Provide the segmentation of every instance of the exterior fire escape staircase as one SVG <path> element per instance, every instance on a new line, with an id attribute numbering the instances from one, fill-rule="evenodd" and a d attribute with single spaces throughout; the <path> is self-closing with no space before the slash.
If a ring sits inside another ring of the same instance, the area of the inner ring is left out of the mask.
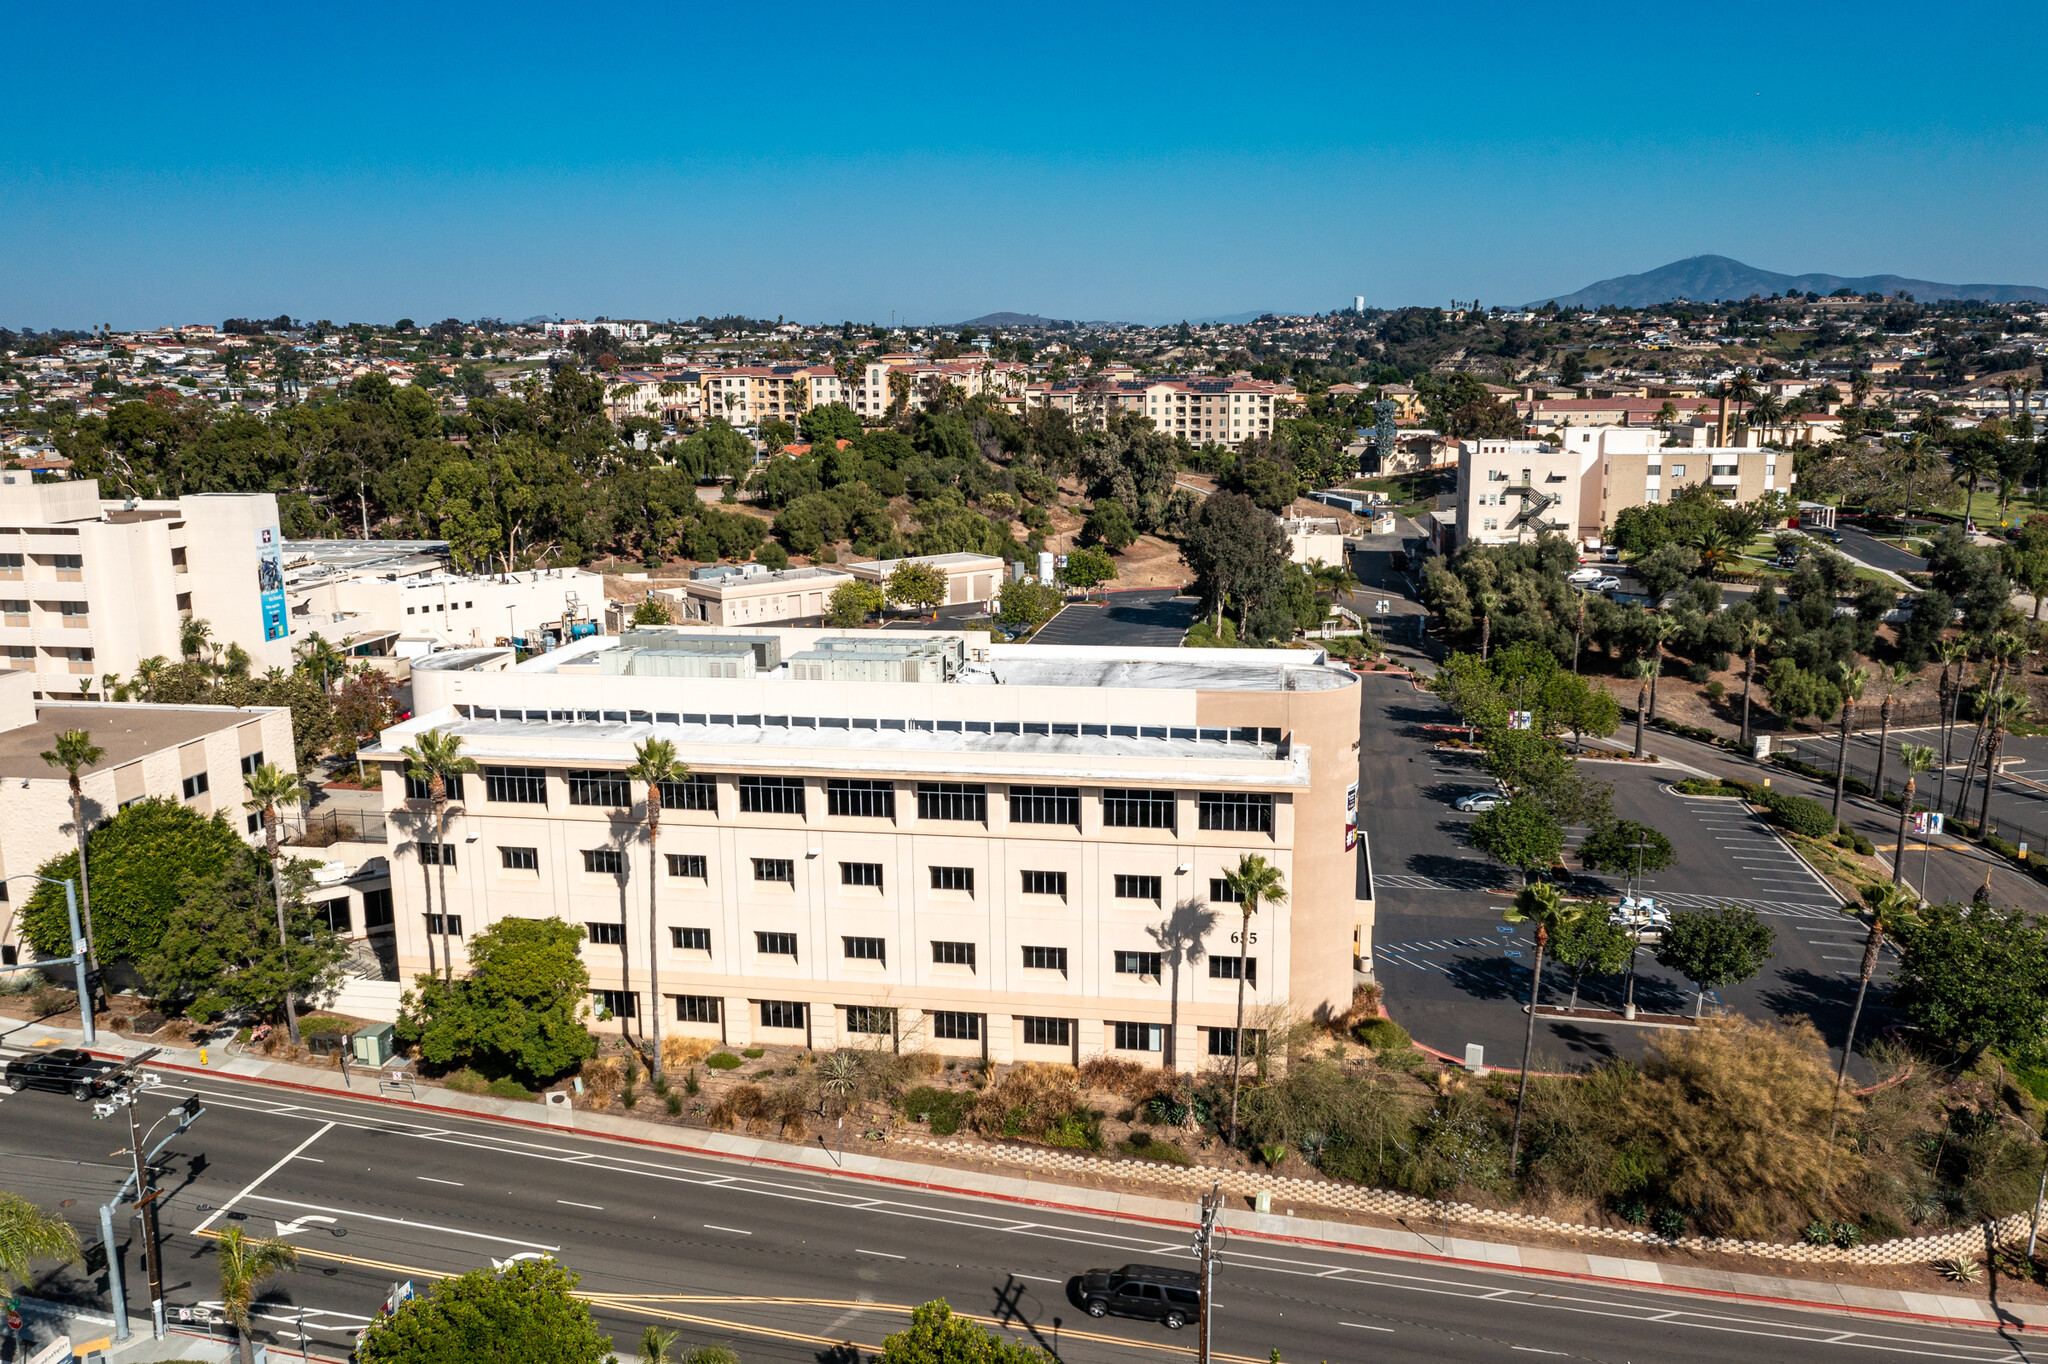
<path id="1" fill-rule="evenodd" d="M 1563 530 L 1563 527 L 1540 520 L 1543 514 L 1560 501 L 1560 496 L 1539 490 L 1533 486 L 1530 470 L 1524 469 L 1520 481 L 1509 486 L 1506 491 L 1522 498 L 1521 509 L 1509 520 L 1508 529 L 1519 531 L 1526 527 L 1535 529 L 1540 533 L 1544 528 Z"/>

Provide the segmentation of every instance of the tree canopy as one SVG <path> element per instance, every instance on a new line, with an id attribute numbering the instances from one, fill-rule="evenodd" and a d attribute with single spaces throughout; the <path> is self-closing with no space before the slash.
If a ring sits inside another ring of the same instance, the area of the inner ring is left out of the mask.
<path id="1" fill-rule="evenodd" d="M 498 921 L 469 941 L 470 974 L 452 981 L 421 976 L 405 997 L 398 1030 L 404 1041 L 418 1044 L 421 1056 L 433 1065 L 451 1068 L 467 1064 L 488 1075 L 512 1076 L 530 1084 L 544 1084 L 596 1054 L 596 1043 L 582 1020 L 588 1012 L 589 977 L 578 951 L 585 930 L 556 918 L 507 917 Z"/>
<path id="2" fill-rule="evenodd" d="M 179 801 L 153 796 L 122 809 L 89 836 L 89 850 L 97 952 L 102 962 L 141 958 L 153 952 L 164 936 L 172 914 L 185 901 L 189 881 L 202 881 L 224 873 L 246 846 L 223 812 L 203 817 Z M 65 956 L 71 951 L 62 886 L 39 883 L 22 911 L 21 929 L 28 942 L 44 957 Z M 49 860 L 36 870 L 39 875 L 59 880 L 77 879 L 77 855 L 74 850 Z"/>
<path id="3" fill-rule="evenodd" d="M 614 1358 L 612 1340 L 600 1331 L 587 1303 L 572 1294 L 581 1277 L 548 1258 L 513 1262 L 501 1269 L 481 1269 L 435 1282 L 427 1294 L 372 1322 L 355 1349 L 360 1364 L 496 1364 L 511 1360 L 547 1361 L 551 1364 L 606 1364 Z"/>

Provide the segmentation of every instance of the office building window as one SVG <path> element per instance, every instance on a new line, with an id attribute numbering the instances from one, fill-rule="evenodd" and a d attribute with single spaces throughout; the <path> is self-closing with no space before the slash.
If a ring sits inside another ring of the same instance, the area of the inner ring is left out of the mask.
<path id="1" fill-rule="evenodd" d="M 854 887 L 868 887 L 881 889 L 883 885 L 883 866 L 878 863 L 865 863 L 841 862 L 842 885 Z"/>
<path id="2" fill-rule="evenodd" d="M 669 876 L 680 878 L 704 880 L 708 879 L 707 858 L 700 854 L 667 854 L 666 859 Z"/>
<path id="3" fill-rule="evenodd" d="M 1231 1057 L 1237 1055 L 1239 1033 L 1235 1028 L 1212 1028 L 1208 1030 L 1207 1051 L 1210 1056 Z M 1247 1049 L 1246 1055 L 1256 1055 L 1260 1049 L 1263 1038 L 1262 1030 L 1245 1029 L 1244 1040 Z"/>
<path id="4" fill-rule="evenodd" d="M 1163 1025 L 1135 1022 L 1112 1022 L 1112 1049 L 1123 1051 L 1163 1052 Z"/>
<path id="5" fill-rule="evenodd" d="M 586 873 L 617 875 L 623 874 L 625 869 L 623 851 L 616 849 L 603 848 L 583 850 L 582 856 Z"/>
<path id="6" fill-rule="evenodd" d="M 917 787 L 919 820 L 941 820 L 986 823 L 986 786 L 976 784 L 920 782 Z"/>
<path id="7" fill-rule="evenodd" d="M 1072 1039 L 1072 1020 L 1064 1018 L 1047 1018 L 1021 1017 L 1017 1020 L 1020 1026 L 1020 1039 L 1025 1045 L 1042 1046 L 1070 1046 Z"/>
<path id="8" fill-rule="evenodd" d="M 351 915 L 349 899 L 345 896 L 315 903 L 313 907 L 314 912 L 335 932 L 345 934 L 351 932 Z"/>
<path id="9" fill-rule="evenodd" d="M 182 788 L 184 798 L 189 800 L 209 790 L 209 777 L 207 773 L 202 772 L 183 779 Z"/>
<path id="10" fill-rule="evenodd" d="M 421 842 L 416 845 L 419 859 L 422 865 L 454 867 L 456 863 L 456 846 L 448 843 Z"/>
<path id="11" fill-rule="evenodd" d="M 566 773 L 570 805 L 608 808 L 629 808 L 633 802 L 631 782 L 620 772 L 592 770 L 577 770 Z"/>
<path id="12" fill-rule="evenodd" d="M 1043 786 L 1012 786 L 1009 795 L 1009 818 L 1012 823 L 1022 824 L 1080 826 L 1080 797 L 1078 788 Z"/>
<path id="13" fill-rule="evenodd" d="M 716 781 L 710 776 L 693 773 L 681 781 L 666 781 L 658 784 L 664 810 L 679 810 L 717 812 Z"/>
<path id="14" fill-rule="evenodd" d="M 1038 871 L 1026 870 L 1021 872 L 1022 894 L 1029 895 L 1056 896 L 1064 900 L 1067 892 L 1067 874 L 1063 871 Z"/>
<path id="15" fill-rule="evenodd" d="M 932 941 L 932 957 L 934 964 L 963 966 L 972 969 L 976 967 L 976 945 L 971 942 L 947 941 Z"/>
<path id="16" fill-rule="evenodd" d="M 805 1005 L 801 1002 L 764 1000 L 759 1003 L 760 1026 L 767 1028 L 788 1029 L 802 1029 L 805 1024 Z"/>
<path id="17" fill-rule="evenodd" d="M 594 1008 L 601 1019 L 606 1015 L 616 1019 L 638 1019 L 637 991 L 593 989 L 591 993 Z"/>
<path id="18" fill-rule="evenodd" d="M 894 819 L 895 815 L 895 789 L 892 783 L 881 781 L 835 779 L 827 781 L 828 815 L 838 817 Z"/>
<path id="19" fill-rule="evenodd" d="M 869 1006 L 846 1006 L 847 1032 L 854 1034 L 889 1036 L 895 1031 L 896 1014 L 893 1008 Z"/>
<path id="20" fill-rule="evenodd" d="M 701 927 L 671 927 L 672 947 L 678 950 L 711 951 L 710 929 Z"/>
<path id="21" fill-rule="evenodd" d="M 1118 950 L 1114 954 L 1114 971 L 1118 974 L 1128 974 L 1156 978 L 1161 975 L 1162 953 L 1156 952 Z"/>
<path id="22" fill-rule="evenodd" d="M 1226 903 L 1235 904 L 1240 902 L 1240 897 L 1227 879 L 1222 877 L 1211 877 L 1209 883 L 1209 901 L 1213 903 Z"/>
<path id="23" fill-rule="evenodd" d="M 928 1015 L 932 1025 L 932 1034 L 936 1039 L 949 1040 L 976 1041 L 980 1039 L 981 1016 L 975 1013 L 943 1011 L 936 1011 Z"/>
<path id="24" fill-rule="evenodd" d="M 752 858 L 754 880 L 758 883 L 776 883 L 794 886 L 793 859 Z"/>
<path id="25" fill-rule="evenodd" d="M 1239 977 L 1240 958 L 1234 956 L 1225 956 L 1211 955 L 1208 960 L 1208 974 L 1211 979 L 1236 981 Z M 1254 988 L 1257 984 L 1257 958 L 1245 958 L 1242 962 L 1245 982 Z"/>
<path id="26" fill-rule="evenodd" d="M 462 920 L 460 915 L 426 914 L 425 917 L 428 933 L 432 935 L 458 937 L 462 936 Z"/>
<path id="27" fill-rule="evenodd" d="M 761 777 L 743 777 L 738 782 L 740 808 L 743 813 L 793 814 L 801 816 L 805 813 L 804 782 L 799 778 Z"/>
<path id="28" fill-rule="evenodd" d="M 245 824 L 246 831 L 252 835 L 258 832 L 262 826 L 262 813 L 258 812 L 252 812 L 246 817 Z M 125 802 L 120 808 L 126 808 Z"/>
<path id="29" fill-rule="evenodd" d="M 1144 900 L 1158 903 L 1162 894 L 1162 879 L 1158 876 L 1115 874 L 1114 879 L 1114 897 L 1120 899 Z"/>
<path id="30" fill-rule="evenodd" d="M 676 1019 L 681 1022 L 716 1023 L 720 1021 L 720 998 L 716 996 L 692 995 L 676 996 Z"/>
<path id="31" fill-rule="evenodd" d="M 364 925 L 366 929 L 392 926 L 394 921 L 393 897 L 389 887 L 363 892 Z"/>
<path id="32" fill-rule="evenodd" d="M 757 944 L 757 953 L 764 955 L 776 955 L 797 957 L 797 937 L 794 933 L 757 931 L 755 935 Z"/>
<path id="33" fill-rule="evenodd" d="M 1022 964 L 1025 969 L 1055 971 L 1065 975 L 1067 968 L 1067 949 L 1062 946 L 1022 946 Z"/>
<path id="34" fill-rule="evenodd" d="M 1271 833 L 1273 797 L 1263 794 L 1202 792 L 1198 796 L 1198 825 L 1201 830 Z"/>
<path id="35" fill-rule="evenodd" d="M 594 921 L 586 923 L 587 941 L 594 945 L 623 946 L 625 941 L 623 924 L 616 922 Z"/>
<path id="36" fill-rule="evenodd" d="M 502 868 L 509 870 L 538 871 L 537 849 L 530 847 L 518 847 L 500 846 Z"/>
<path id="37" fill-rule="evenodd" d="M 844 957 L 849 960 L 872 961 L 879 963 L 886 963 L 885 939 L 877 937 L 865 937 L 845 936 L 843 940 Z"/>
<path id="38" fill-rule="evenodd" d="M 405 798 L 409 800 L 426 801 L 432 799 L 430 783 L 407 774 L 404 778 Z M 463 774 L 447 774 L 443 779 L 445 798 L 452 803 L 464 800 Z"/>
<path id="39" fill-rule="evenodd" d="M 486 799 L 492 802 L 546 804 L 546 782 L 544 769 L 512 767 L 488 766 L 483 769 L 486 788 Z"/>
<path id="40" fill-rule="evenodd" d="M 931 888 L 935 890 L 963 892 L 971 896 L 974 890 L 974 871 L 972 867 L 932 866 L 930 870 Z"/>
<path id="41" fill-rule="evenodd" d="M 253 774 L 264 765 L 264 754 L 260 750 L 241 758 L 241 774 L 246 777 Z"/>
<path id="42" fill-rule="evenodd" d="M 1174 830 L 1176 823 L 1176 803 L 1174 792 L 1137 789 L 1110 789 L 1103 793 L 1103 821 L 1106 826 Z"/>

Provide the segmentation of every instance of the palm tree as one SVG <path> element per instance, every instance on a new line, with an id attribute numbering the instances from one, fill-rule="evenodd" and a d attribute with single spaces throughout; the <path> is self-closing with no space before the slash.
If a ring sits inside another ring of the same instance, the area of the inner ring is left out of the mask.
<path id="1" fill-rule="evenodd" d="M 1661 667 L 1661 657 L 1638 660 L 1639 692 L 1634 738 L 1633 756 L 1639 759 L 1643 756 L 1644 727 L 1649 708 L 1649 700 L 1653 680 Z"/>
<path id="2" fill-rule="evenodd" d="M 304 804 L 308 792 L 298 773 L 280 768 L 274 763 L 265 763 L 245 777 L 245 786 L 249 794 L 244 803 L 244 810 L 261 813 L 265 837 L 266 853 L 272 874 L 278 934 L 289 971 L 289 937 L 286 925 L 280 858 L 279 806 Z M 290 1042 L 296 1047 L 301 1041 L 292 991 L 287 987 L 282 1000 Z"/>
<path id="3" fill-rule="evenodd" d="M 1981 650 L 1990 667 L 1988 679 L 1985 683 L 1979 721 L 1961 781 L 1955 814 L 1959 818 L 1965 818 L 1967 809 L 1967 791 L 1979 761 L 1986 753 L 1986 739 L 1992 716 L 1991 700 L 2000 690 L 2005 670 L 2024 650 L 2023 642 L 2009 633 L 1999 633 L 1982 640 Z"/>
<path id="4" fill-rule="evenodd" d="M 1523 886 L 1514 905 L 1503 911 L 1503 921 L 1510 924 L 1534 922 L 1536 945 L 1520 1084 L 1511 1139 L 1510 1174 L 1517 1168 L 1522 1110 L 1525 1098 L 1537 1008 L 1540 1002 L 1541 972 L 1545 953 L 1551 933 L 1569 921 L 1588 912 L 1586 904 L 1568 905 L 1555 887 L 1543 884 Z"/>
<path id="5" fill-rule="evenodd" d="M 1754 669 L 1759 649 L 1769 643 L 1772 635 L 1772 625 L 1760 619 L 1749 619 L 1738 625 L 1738 644 L 1745 656 L 1745 663 L 1741 715 L 1740 742 L 1745 749 L 1749 747 L 1751 703 Z"/>
<path id="6" fill-rule="evenodd" d="M 1873 975 L 1884 934 L 1917 912 L 1919 898 L 1896 884 L 1886 890 L 1871 906 L 1871 918 L 1860 966 L 1858 989 L 1851 1016 L 1835 1087 L 1835 1097 L 1838 1102 L 1845 1077 L 1869 983 Z"/>
<path id="7" fill-rule="evenodd" d="M 98 968 L 88 875 L 88 831 L 85 824 L 84 805 L 80 772 L 98 764 L 105 757 L 105 750 L 93 743 L 90 732 L 85 730 L 68 730 L 57 735 L 54 748 L 41 752 L 40 757 L 49 765 L 62 768 L 67 772 L 72 819 L 78 850 L 79 899 L 83 916 L 89 966 L 96 975 Z"/>
<path id="8" fill-rule="evenodd" d="M 345 676 L 348 659 L 346 653 L 334 643 L 327 640 L 318 632 L 311 632 L 293 650 L 297 660 L 297 671 L 306 676 L 319 678 L 324 693 L 331 691 L 331 680 Z"/>
<path id="9" fill-rule="evenodd" d="M 248 1239 L 240 1227 L 231 1225 L 221 1233 L 215 1247 L 223 1312 L 236 1329 L 242 1364 L 254 1364 L 254 1351 L 249 1322 L 250 1312 L 257 1287 L 264 1280 L 296 1268 L 296 1248 L 279 1238 Z"/>
<path id="10" fill-rule="evenodd" d="M 192 618 L 184 621 L 180 627 L 180 643 L 181 653 L 186 659 L 196 662 L 200 661 L 206 652 L 212 633 L 210 623 L 203 618 Z"/>
<path id="11" fill-rule="evenodd" d="M 130 685 L 130 692 L 146 701 L 151 700 L 156 680 L 169 665 L 168 659 L 160 655 L 153 655 L 138 661 L 135 667 L 135 679 Z"/>
<path id="12" fill-rule="evenodd" d="M 1985 782 L 1978 823 L 1980 837 L 1990 834 L 1989 803 L 1998 771 L 1997 755 L 2007 728 L 2012 721 L 2023 718 L 2030 711 L 2030 700 L 2023 689 L 2002 685 L 1988 694 L 1985 701 L 1989 733 L 1985 765 Z"/>
<path id="13" fill-rule="evenodd" d="M 1973 445 L 1950 452 L 1954 468 L 1954 481 L 1963 485 L 1966 493 L 1965 519 L 1971 515 L 1971 500 L 1980 481 L 1996 472 L 1995 456 L 1989 449 L 1979 445 Z"/>
<path id="14" fill-rule="evenodd" d="M 681 781 L 688 776 L 689 768 L 677 758 L 674 743 L 665 739 L 650 739 L 635 747 L 635 763 L 625 770 L 627 778 L 644 784 L 648 854 L 648 876 L 649 1016 L 652 1021 L 652 1047 L 647 1062 L 651 1077 L 658 1080 L 662 1074 L 662 1016 L 658 966 L 659 957 L 657 911 L 657 845 L 663 801 L 662 784 Z M 631 988 L 623 978 L 628 968 L 625 950 L 622 944 L 622 990 Z"/>
<path id="15" fill-rule="evenodd" d="M 1241 925 L 1238 941 L 1236 1024 L 1233 1053 L 1231 1110 L 1229 1125 L 1229 1142 L 1234 1148 L 1237 1132 L 1237 1113 L 1242 1060 L 1245 1049 L 1243 1028 L 1246 952 L 1250 935 L 1249 924 L 1260 903 L 1277 905 L 1286 902 L 1287 896 L 1280 871 L 1258 854 L 1243 854 L 1236 868 L 1225 872 L 1223 879 L 1240 905 Z"/>
<path id="16" fill-rule="evenodd" d="M 638 1350 L 641 1364 L 671 1364 L 670 1351 L 673 1347 L 678 1334 L 675 1330 L 665 1331 L 650 1323 L 643 1331 Z"/>
<path id="17" fill-rule="evenodd" d="M 1758 394 L 1751 402 L 1747 415 L 1748 425 L 1759 431 L 1758 446 L 1768 443 L 1770 430 L 1782 414 L 1782 408 L 1776 399 L 1766 391 Z"/>
<path id="18" fill-rule="evenodd" d="M 1918 680 L 1903 663 L 1893 663 L 1889 669 L 1879 673 L 1885 689 L 1880 711 L 1881 727 L 1876 770 L 1873 782 L 1875 796 L 1881 801 L 1884 791 L 1883 779 L 1887 753 L 1888 735 L 1892 704 L 1896 692 L 1910 689 Z"/>
<path id="19" fill-rule="evenodd" d="M 1936 644 L 1936 651 L 1943 663 L 1943 669 L 1938 685 L 1943 741 L 1938 769 L 1939 779 L 1934 809 L 1942 809 L 1945 804 L 1946 771 L 1951 757 L 1953 723 L 1961 689 L 1961 681 L 1968 654 L 1968 644 L 1962 639 L 1943 639 Z M 1955 678 L 1951 680 L 1951 668 L 1955 669 Z"/>
<path id="20" fill-rule="evenodd" d="M 26 1288 L 32 1281 L 30 1270 L 35 1262 L 46 1260 L 75 1264 L 80 1258 L 78 1238 L 72 1228 L 60 1218 L 44 1212 L 38 1205 L 19 1195 L 0 1191 L 0 1290 L 11 1286 Z"/>
<path id="21" fill-rule="evenodd" d="M 1934 764 L 1936 754 L 1932 745 L 1902 744 L 1900 758 L 1908 773 L 1901 803 L 1892 882 L 1895 887 L 1902 884 L 1907 822 L 1913 808 L 1917 776 Z"/>
<path id="22" fill-rule="evenodd" d="M 1698 554 L 1700 570 L 1704 576 L 1710 577 L 1725 566 L 1736 554 L 1739 548 L 1718 524 L 1709 524 L 1693 537 L 1693 544 Z"/>
<path id="23" fill-rule="evenodd" d="M 476 771 L 475 761 L 461 754 L 462 740 L 459 735 L 444 735 L 435 729 L 421 732 L 414 744 L 401 749 L 401 756 L 407 761 L 407 773 L 413 780 L 427 784 L 432 815 L 441 910 L 440 923 L 443 938 L 444 978 L 452 981 L 452 947 L 447 941 L 448 909 L 445 882 L 447 855 L 445 820 L 448 803 L 447 777 Z M 435 967 L 431 931 L 428 936 L 430 975 Z M 436 896 L 430 886 L 426 904 L 431 917 Z M 421 858 L 424 884 L 426 861 Z"/>
<path id="24" fill-rule="evenodd" d="M 1838 821 L 1845 784 L 1846 766 L 1846 745 L 1853 730 L 1855 710 L 1867 683 L 1867 675 L 1859 668 L 1853 669 L 1843 664 L 1836 664 L 1834 683 L 1840 696 L 1838 762 L 1832 812 Z"/>

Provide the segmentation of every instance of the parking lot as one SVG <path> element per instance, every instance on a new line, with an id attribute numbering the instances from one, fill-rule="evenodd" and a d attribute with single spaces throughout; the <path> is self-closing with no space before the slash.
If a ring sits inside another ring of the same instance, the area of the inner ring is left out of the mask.
<path id="1" fill-rule="evenodd" d="M 1451 808 L 1457 795 L 1490 785 L 1483 770 L 1469 758 L 1436 751 L 1419 726 L 1448 719 L 1433 699 L 1392 680 L 1368 680 L 1361 745 L 1361 792 L 1378 912 L 1373 955 L 1390 1013 L 1422 1043 L 1460 1057 L 1468 1043 L 1481 1043 L 1489 1066 L 1519 1064 L 1534 947 L 1532 930 L 1500 922 L 1520 882 L 1468 844 L 1472 815 Z M 1834 893 L 1787 849 L 1766 824 L 1738 801 L 1678 796 L 1666 788 L 1681 773 L 1620 763 L 1597 763 L 1590 770 L 1615 786 L 1615 810 L 1663 831 L 1675 846 L 1675 865 L 1642 878 L 1637 888 L 1671 910 L 1737 903 L 1755 909 L 1776 934 L 1775 956 L 1758 977 L 1708 996 L 1709 1007 L 1720 1004 L 1753 1016 L 1808 1019 L 1837 1047 L 1853 1000 L 1864 925 L 1839 907 Z M 1612 1056 L 1640 1056 L 1655 1031 L 1646 1025 L 1540 1018 L 1533 1062 L 1541 1069 L 1569 1069 Z M 1644 1012 L 1692 1013 L 1693 987 L 1654 963 L 1654 949 L 1643 947 L 1636 961 L 1635 1002 Z M 1618 977 L 1582 981 L 1581 1006 L 1618 1008 L 1625 982 Z M 1546 965 L 1544 1002 L 1563 1004 L 1571 988 L 1570 970 Z M 1583 887 L 1619 895 L 1629 878 L 1604 875 L 1580 881 Z M 1889 1020 L 1881 1007 L 1866 1007 L 1866 1037 Z M 1893 959 L 1887 950 L 1876 980 L 1883 983 Z"/>
<path id="2" fill-rule="evenodd" d="M 1200 603 L 1169 588 L 1109 593 L 1105 601 L 1070 604 L 1046 623 L 1031 640 L 1038 644 L 1140 647 L 1175 647 L 1196 618 Z"/>

